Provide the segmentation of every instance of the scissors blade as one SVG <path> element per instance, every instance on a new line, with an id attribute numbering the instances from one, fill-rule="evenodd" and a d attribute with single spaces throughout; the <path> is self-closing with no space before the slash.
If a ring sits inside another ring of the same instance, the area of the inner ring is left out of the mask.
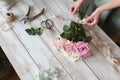
<path id="1" fill-rule="evenodd" d="M 26 16 L 29 16 L 30 11 L 31 7 L 29 4 L 28 13 L 27 11 Z"/>
<path id="2" fill-rule="evenodd" d="M 20 22 L 23 21 L 25 25 L 29 20 L 29 16 L 26 16 L 26 17 L 20 20 Z"/>
<path id="3" fill-rule="evenodd" d="M 19 21 L 21 22 L 25 20 L 27 18 L 23 18 Z"/>
<path id="4" fill-rule="evenodd" d="M 24 18 L 21 19 L 20 22 L 23 21 L 24 21 L 24 24 L 28 22 L 29 20 L 29 15 L 31 7 L 30 5 L 27 12 L 27 13 Z"/>
<path id="5" fill-rule="evenodd" d="M 44 13 L 45 9 L 43 8 L 40 13 L 39 13 L 36 15 L 32 17 L 31 17 L 29 21 L 32 21 L 33 20 Z"/>

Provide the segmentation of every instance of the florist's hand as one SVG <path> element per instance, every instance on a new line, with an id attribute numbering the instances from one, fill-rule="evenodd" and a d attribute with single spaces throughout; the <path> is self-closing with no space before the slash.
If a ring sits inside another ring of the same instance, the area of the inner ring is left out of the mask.
<path id="1" fill-rule="evenodd" d="M 79 8 L 85 1 L 86 0 L 77 0 L 77 1 L 70 5 L 70 11 L 73 15 L 77 12 Z"/>
<path id="2" fill-rule="evenodd" d="M 86 17 L 86 21 L 87 25 L 91 26 L 95 26 L 99 21 L 101 13 L 102 12 L 100 12 L 97 10 L 95 10 L 87 19 Z"/>

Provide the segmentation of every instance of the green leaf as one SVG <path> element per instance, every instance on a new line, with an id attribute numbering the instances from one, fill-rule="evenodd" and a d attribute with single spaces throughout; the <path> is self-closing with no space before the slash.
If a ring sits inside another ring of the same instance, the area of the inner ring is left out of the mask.
<path id="1" fill-rule="evenodd" d="M 36 34 L 41 35 L 41 28 L 37 28 L 39 29 L 36 29 Z"/>
<path id="2" fill-rule="evenodd" d="M 63 31 L 68 32 L 70 29 L 68 25 L 64 25 L 63 30 Z"/>
<path id="3" fill-rule="evenodd" d="M 83 6 L 83 9 L 84 7 L 83 11 L 85 15 L 88 9 L 89 5 Z"/>
<path id="4" fill-rule="evenodd" d="M 35 31 L 30 29 L 26 29 L 26 32 L 30 35 L 34 35 L 35 33 Z"/>
<path id="5" fill-rule="evenodd" d="M 25 30 L 27 33 L 31 33 L 31 29 L 27 29 Z"/>
<path id="6" fill-rule="evenodd" d="M 75 21 L 71 21 L 70 26 L 70 28 L 75 29 L 76 23 Z"/>
<path id="7" fill-rule="evenodd" d="M 64 32 L 59 35 L 63 38 L 64 38 Z"/>
<path id="8" fill-rule="evenodd" d="M 86 5 L 79 8 L 79 16 L 82 20 L 84 18 L 88 9 L 89 5 Z"/>
<path id="9" fill-rule="evenodd" d="M 63 39 L 64 38 L 71 41 L 72 39 L 72 37 L 71 32 L 64 32 L 60 35 Z"/>

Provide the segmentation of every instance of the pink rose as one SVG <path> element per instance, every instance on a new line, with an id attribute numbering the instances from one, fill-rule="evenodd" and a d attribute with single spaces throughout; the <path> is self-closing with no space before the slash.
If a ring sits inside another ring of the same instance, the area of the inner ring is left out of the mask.
<path id="1" fill-rule="evenodd" d="M 67 40 L 64 44 L 64 50 L 68 52 L 73 52 L 74 51 L 73 46 L 75 44 Z"/>
<path id="2" fill-rule="evenodd" d="M 81 57 L 85 58 L 90 56 L 91 55 L 90 46 L 88 43 L 82 42 L 78 42 L 74 45 L 74 49 L 76 53 L 80 54 Z"/>
<path id="3" fill-rule="evenodd" d="M 63 47 L 64 43 L 68 40 L 62 39 L 57 39 L 59 40 L 54 40 L 53 44 L 54 44 L 57 49 L 59 50 L 63 49 Z"/>

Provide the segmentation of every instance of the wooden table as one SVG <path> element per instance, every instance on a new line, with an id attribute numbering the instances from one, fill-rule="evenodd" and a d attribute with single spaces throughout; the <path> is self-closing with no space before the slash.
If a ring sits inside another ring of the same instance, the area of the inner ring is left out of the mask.
<path id="1" fill-rule="evenodd" d="M 5 21 L 5 11 L 1 11 L 0 16 L 0 24 L 3 23 L 5 24 L 1 25 L 4 26 L 12 26 L 12 29 L 6 32 L 4 31 L 0 31 L 0 45 L 16 71 L 19 76 L 21 80 L 37 80 L 38 78 L 38 73 L 49 68 L 50 67 L 56 67 L 60 69 L 60 73 L 62 74 L 61 80 L 120 80 L 120 77 L 114 74 L 110 68 L 110 65 L 103 54 L 104 54 L 97 45 L 95 45 L 92 41 L 91 44 L 93 56 L 87 59 L 80 60 L 76 62 L 72 62 L 68 59 L 62 54 L 58 51 L 53 48 L 52 42 L 56 37 L 58 35 L 63 31 L 62 29 L 64 24 L 69 24 L 70 20 L 75 20 L 76 16 L 72 16 L 69 11 L 69 7 L 72 2 L 72 0 L 21 0 L 9 11 L 12 11 L 16 16 L 17 17 L 15 21 L 11 24 L 10 24 L 4 23 Z M 55 33 L 50 33 L 52 32 L 48 30 L 44 30 L 41 36 L 29 36 L 25 31 L 25 29 L 32 27 L 36 27 L 40 26 L 40 22 L 45 19 L 49 18 L 53 20 L 54 22 L 54 29 Z M 114 52 L 116 55 L 120 55 L 120 50 L 118 46 L 97 26 L 95 26 L 92 30 L 99 38 L 99 42 L 103 41 L 111 44 L 114 48 Z M 27 11 L 28 7 L 29 4 L 33 7 L 31 14 L 32 15 L 36 14 L 43 8 L 47 9 L 46 10 L 45 14 L 27 24 L 23 24 L 19 19 L 23 18 Z M 56 17 L 54 15 L 60 15 Z M 62 17 L 59 16 L 61 15 Z"/>

